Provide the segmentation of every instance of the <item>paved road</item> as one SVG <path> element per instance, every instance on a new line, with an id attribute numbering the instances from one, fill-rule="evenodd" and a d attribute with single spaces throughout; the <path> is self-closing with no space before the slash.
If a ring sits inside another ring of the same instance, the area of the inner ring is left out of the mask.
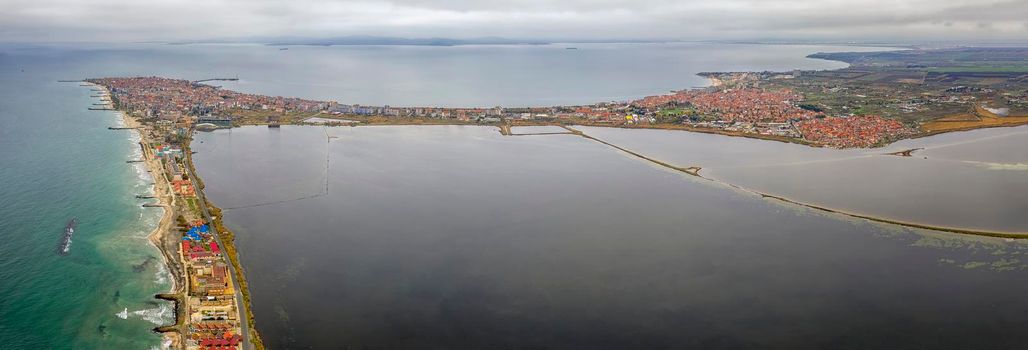
<path id="1" fill-rule="evenodd" d="M 242 341 L 242 349 L 253 349 L 253 345 L 249 340 L 250 333 L 248 315 L 246 311 L 246 305 L 241 292 L 241 287 L 236 279 L 237 275 L 233 264 L 230 261 L 228 265 L 234 283 L 236 286 L 235 298 L 237 302 L 237 307 L 239 312 Z M 209 213 L 203 191 L 197 188 L 196 193 L 200 208 L 206 222 L 211 223 L 213 222 Z M 214 231 L 214 237 L 219 246 L 225 247 L 220 238 L 220 236 L 215 225 L 211 224 L 210 229 Z M 187 170 L 190 179 L 197 179 L 191 166 L 184 166 Z M 189 159 L 190 164 L 192 160 L 190 154 Z"/>

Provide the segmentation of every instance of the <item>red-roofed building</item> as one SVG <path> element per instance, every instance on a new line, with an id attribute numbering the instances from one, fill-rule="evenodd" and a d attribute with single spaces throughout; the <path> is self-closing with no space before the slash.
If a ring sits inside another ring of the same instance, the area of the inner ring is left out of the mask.
<path id="1" fill-rule="evenodd" d="M 195 196 L 195 189 L 192 184 L 189 180 L 173 180 L 172 184 L 174 192 L 180 195 L 187 196 Z"/>

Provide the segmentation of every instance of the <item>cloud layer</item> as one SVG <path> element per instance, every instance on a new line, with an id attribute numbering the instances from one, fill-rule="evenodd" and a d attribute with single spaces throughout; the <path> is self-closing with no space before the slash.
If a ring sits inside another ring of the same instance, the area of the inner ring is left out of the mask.
<path id="1" fill-rule="evenodd" d="M 366 35 L 417 37 L 466 37 L 499 36 L 516 38 L 579 39 L 641 38 L 648 39 L 773 39 L 890 40 L 1028 40 L 1028 1 L 1022 0 L 717 0 L 424 0 L 352 1 L 311 0 L 278 1 L 262 0 L 145 0 L 6 0 L 0 10 L 0 41 L 105 41 L 172 40 L 289 36 L 320 37 Z"/>

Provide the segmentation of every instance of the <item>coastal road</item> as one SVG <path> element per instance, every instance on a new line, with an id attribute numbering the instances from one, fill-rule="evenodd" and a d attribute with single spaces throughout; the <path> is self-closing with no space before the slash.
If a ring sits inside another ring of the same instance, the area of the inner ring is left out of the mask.
<path id="1" fill-rule="evenodd" d="M 239 312 L 242 341 L 242 349 L 246 350 L 255 348 L 249 339 L 250 334 L 249 325 L 249 320 L 245 301 L 242 296 L 241 287 L 238 283 L 237 276 L 234 264 L 233 265 L 230 260 L 228 265 L 234 284 L 236 285 L 235 298 Z M 199 206 L 206 222 L 210 224 L 210 229 L 214 231 L 214 238 L 220 247 L 225 247 L 222 241 L 215 225 L 211 224 L 213 221 L 206 205 L 206 200 L 203 191 L 197 187 L 195 193 L 199 201 Z M 191 166 L 192 162 L 191 155 L 189 155 L 188 165 L 183 167 L 187 169 L 190 179 L 198 179 Z"/>

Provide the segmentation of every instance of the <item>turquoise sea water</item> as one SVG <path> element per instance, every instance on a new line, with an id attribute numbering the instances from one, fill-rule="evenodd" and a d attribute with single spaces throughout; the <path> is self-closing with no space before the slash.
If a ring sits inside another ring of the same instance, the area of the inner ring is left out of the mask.
<path id="1" fill-rule="evenodd" d="M 90 88 L 73 83 L 57 83 L 59 72 L 32 69 L 31 64 L 12 65 L 10 57 L 0 56 L 0 119 L 0 214 L 0 349 L 144 349 L 160 345 L 160 337 L 149 329 L 172 318 L 170 304 L 153 300 L 152 295 L 169 289 L 168 275 L 156 248 L 147 242 L 146 236 L 159 220 L 161 209 L 142 208 L 134 195 L 150 191 L 150 178 L 141 167 L 124 161 L 139 156 L 134 134 L 124 131 L 111 131 L 106 127 L 122 123 L 114 112 L 85 110 L 97 99 L 90 98 Z M 57 256 L 56 250 L 66 224 L 70 218 L 78 218 L 78 223 L 68 256 Z M 124 320 L 115 314 L 126 310 L 128 315 Z"/>

